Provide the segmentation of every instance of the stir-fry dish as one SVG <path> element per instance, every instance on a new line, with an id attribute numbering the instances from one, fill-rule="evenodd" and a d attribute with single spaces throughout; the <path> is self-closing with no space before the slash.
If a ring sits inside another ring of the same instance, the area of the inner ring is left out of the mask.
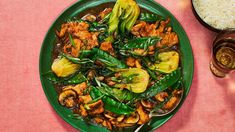
<path id="1" fill-rule="evenodd" d="M 122 128 L 141 125 L 149 122 L 154 115 L 163 115 L 174 109 L 179 102 L 183 94 L 182 74 L 180 62 L 179 40 L 178 36 L 171 26 L 169 18 L 164 18 L 157 14 L 154 14 L 147 11 L 142 11 L 137 3 L 133 0 L 117 0 L 115 4 L 112 8 L 105 8 L 100 12 L 96 14 L 92 14 L 88 13 L 80 19 L 70 20 L 62 24 L 60 28 L 56 30 L 58 41 L 55 45 L 52 58 L 51 71 L 42 75 L 54 83 L 58 93 L 58 101 L 60 105 L 70 109 L 75 117 L 82 117 L 84 120 L 107 127 L 110 131 L 116 128 Z"/>

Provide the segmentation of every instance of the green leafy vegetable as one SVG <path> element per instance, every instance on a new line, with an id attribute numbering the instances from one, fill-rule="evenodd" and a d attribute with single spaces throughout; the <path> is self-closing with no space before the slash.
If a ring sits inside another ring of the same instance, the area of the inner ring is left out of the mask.
<path id="1" fill-rule="evenodd" d="M 76 47 L 75 43 L 70 33 L 69 36 L 70 42 L 73 47 Z"/>
<path id="2" fill-rule="evenodd" d="M 93 60 L 98 60 L 105 64 L 106 66 L 114 68 L 127 68 L 126 64 L 114 57 L 102 50 L 95 48 L 92 49 L 94 50 L 96 54 L 94 54 L 94 56 Z"/>
<path id="3" fill-rule="evenodd" d="M 131 91 L 131 92 L 138 93 L 143 93 L 147 88 L 149 81 L 149 74 L 145 70 L 138 68 L 131 68 L 129 69 L 122 69 L 118 72 L 121 74 L 122 78 L 124 78 L 124 82 L 123 79 L 121 83 L 118 83 L 113 86 L 117 88 L 123 88 L 121 89 L 125 88 Z"/>
<path id="4" fill-rule="evenodd" d="M 111 98 L 107 96 L 104 96 L 103 95 L 100 91 L 98 88 L 94 87 L 93 86 L 90 92 L 91 97 L 94 99 L 96 99 L 100 97 L 101 96 L 103 96 L 102 99 L 102 100 L 104 104 L 105 109 L 110 111 L 116 114 L 120 114 L 127 115 L 132 114 L 130 113 L 134 112 L 134 109 L 127 105 L 121 102 L 117 101 L 116 100 Z"/>
<path id="5" fill-rule="evenodd" d="M 159 20 L 160 20 L 160 21 L 164 19 L 160 16 L 155 14 L 147 13 L 142 13 L 141 12 L 140 17 L 139 19 L 143 21 L 150 22 L 155 22 Z"/>
<path id="6" fill-rule="evenodd" d="M 170 100 L 173 95 L 172 94 L 168 96 L 164 101 L 160 103 L 151 110 L 150 113 L 153 114 L 154 113 L 161 108 Z"/>
<path id="7" fill-rule="evenodd" d="M 93 53 L 93 50 L 82 50 L 78 53 L 80 53 L 79 57 L 80 59 L 84 58 L 88 58 L 89 55 L 90 57 Z"/>
<path id="8" fill-rule="evenodd" d="M 130 31 L 133 26 L 138 18 L 139 17 L 140 9 L 136 2 L 133 0 L 117 0 L 117 1 L 112 11 L 109 21 L 109 34 L 113 34 L 112 33 L 119 30 L 120 29 L 122 33 L 125 33 L 126 29 L 128 31 Z M 121 25 L 120 27 L 118 26 Z"/>
<path id="9" fill-rule="evenodd" d="M 68 60 L 76 64 L 81 64 L 92 63 L 94 62 L 90 59 L 86 58 L 82 58 L 82 59 L 70 56 L 63 53 L 62 52 L 62 56 L 66 57 Z"/>
<path id="10" fill-rule="evenodd" d="M 57 57 L 59 58 L 55 59 L 51 67 L 52 71 L 59 77 L 67 77 L 75 73 L 79 70 L 80 66 L 79 64 L 75 64 L 73 63 L 65 57 Z"/>
<path id="11" fill-rule="evenodd" d="M 148 64 L 150 61 L 145 57 L 140 58 L 142 59 L 143 63 L 143 64 L 148 72 L 151 78 L 155 80 L 159 80 L 158 79 L 155 73 L 149 69 Z"/>
<path id="12" fill-rule="evenodd" d="M 154 96 L 159 93 L 165 90 L 176 83 L 181 77 L 181 68 L 176 69 L 178 70 L 171 72 L 173 73 L 168 74 L 164 77 L 158 81 L 152 86 L 145 91 L 145 92 L 140 95 L 141 98 L 148 98 Z"/>
<path id="13" fill-rule="evenodd" d="M 107 13 L 109 14 L 106 14 L 104 18 L 99 22 L 101 23 L 107 23 L 109 21 L 111 14 L 112 13 Z"/>
<path id="14" fill-rule="evenodd" d="M 162 39 L 158 37 L 143 37 L 141 38 L 137 38 L 130 40 L 124 45 L 122 49 L 125 50 L 135 49 L 139 48 L 142 49 L 146 49 L 150 46 L 154 45 L 159 41 Z"/>
<path id="15" fill-rule="evenodd" d="M 122 102 L 124 101 L 128 101 L 131 100 L 137 96 L 139 94 L 132 93 L 134 92 L 130 92 L 130 91 L 125 89 L 121 90 L 122 89 L 113 88 L 106 86 L 101 86 L 103 87 L 98 87 L 100 91 L 104 94 L 106 94 L 106 95 L 114 98 Z"/>
<path id="16" fill-rule="evenodd" d="M 107 85 L 103 83 L 102 83 L 95 78 L 95 80 L 98 86 L 97 88 L 99 89 L 101 93 L 107 96 L 112 97 L 118 100 L 119 101 L 124 102 L 122 101 L 127 101 L 131 100 L 137 96 L 139 94 L 136 94 L 132 92 L 131 92 L 128 90 L 122 89 L 112 88 Z"/>
<path id="17" fill-rule="evenodd" d="M 103 32 L 107 30 L 108 28 L 109 27 L 105 24 L 100 23 L 96 22 L 88 22 L 90 26 L 89 27 L 89 31 L 92 32 Z"/>
<path id="18" fill-rule="evenodd" d="M 166 52 L 163 52 L 158 54 L 158 58 L 160 61 L 160 63 L 156 63 L 150 67 L 148 67 L 152 70 L 160 71 L 161 72 L 166 73 L 170 73 L 178 68 L 179 64 L 179 53 L 175 51 L 170 51 Z"/>
<path id="19" fill-rule="evenodd" d="M 86 79 L 84 75 L 80 73 L 64 78 L 58 77 L 51 71 L 48 72 L 44 74 L 41 75 L 46 78 L 55 84 L 65 84 L 63 85 L 72 84 L 79 84 L 86 81 Z"/>
<path id="20" fill-rule="evenodd" d="M 98 36 L 98 40 L 100 43 L 106 41 L 107 38 L 109 37 L 108 32 L 101 32 Z M 110 40 L 111 43 L 113 40 Z M 108 39 L 108 41 L 109 41 L 109 40 Z"/>

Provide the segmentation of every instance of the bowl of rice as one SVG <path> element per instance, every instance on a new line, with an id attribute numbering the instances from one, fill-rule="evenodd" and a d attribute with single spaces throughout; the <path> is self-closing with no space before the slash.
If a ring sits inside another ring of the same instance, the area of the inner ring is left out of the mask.
<path id="1" fill-rule="evenodd" d="M 192 0 L 193 11 L 198 20 L 205 26 L 210 29 L 217 32 L 228 29 L 233 28 L 235 28 L 235 0 Z"/>

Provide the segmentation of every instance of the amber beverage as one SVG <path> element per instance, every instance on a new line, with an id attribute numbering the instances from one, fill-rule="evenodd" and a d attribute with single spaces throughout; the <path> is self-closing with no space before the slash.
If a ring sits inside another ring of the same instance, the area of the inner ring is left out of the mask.
<path id="1" fill-rule="evenodd" d="M 213 74 L 218 77 L 224 77 L 231 72 L 235 70 L 235 29 L 228 29 L 230 30 L 223 31 L 218 35 L 213 43 L 212 56 L 212 60 L 210 64 L 210 68 Z"/>

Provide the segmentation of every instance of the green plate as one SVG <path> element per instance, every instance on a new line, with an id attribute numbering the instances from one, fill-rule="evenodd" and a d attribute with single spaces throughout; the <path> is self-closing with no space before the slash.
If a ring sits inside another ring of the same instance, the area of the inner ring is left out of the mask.
<path id="1" fill-rule="evenodd" d="M 66 20 L 71 19 L 76 16 L 83 11 L 89 8 L 93 8 L 101 4 L 109 2 L 115 2 L 115 0 L 80 0 L 71 6 L 62 13 L 55 21 L 50 28 L 46 35 L 43 43 L 41 48 L 40 59 L 40 65 L 39 65 L 41 82 L 43 88 L 48 100 L 55 110 L 64 120 L 70 124 L 75 128 L 81 131 L 90 131 L 103 132 L 108 131 L 107 129 L 98 125 L 88 124 L 81 120 L 77 120 L 67 116 L 72 114 L 72 112 L 64 107 L 60 106 L 57 100 L 58 95 L 57 94 L 52 83 L 43 77 L 41 75 L 43 73 L 45 73 L 50 70 L 50 67 L 52 63 L 52 52 L 56 39 L 55 30 L 60 28 L 60 25 L 66 21 Z M 178 34 L 180 42 L 180 48 L 182 55 L 183 79 L 185 87 L 184 95 L 183 100 L 176 110 L 168 115 L 160 118 L 154 118 L 150 125 L 151 131 L 161 126 L 173 116 L 178 110 L 184 101 L 189 92 L 193 77 L 194 66 L 194 62 L 193 55 L 190 43 L 188 38 L 184 30 L 180 24 L 172 14 L 167 10 L 159 4 L 151 0 L 136 0 L 141 7 L 150 11 L 154 13 L 159 14 L 165 18 L 169 17 L 171 20 L 171 24 L 174 31 Z"/>

